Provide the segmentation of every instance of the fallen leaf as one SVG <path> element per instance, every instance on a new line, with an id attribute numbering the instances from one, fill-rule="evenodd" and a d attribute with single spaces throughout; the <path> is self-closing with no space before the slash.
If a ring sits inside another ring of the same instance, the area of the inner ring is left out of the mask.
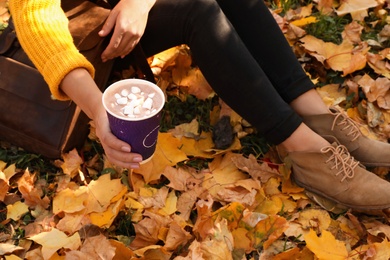
<path id="1" fill-rule="evenodd" d="M 17 201 L 17 202 L 11 205 L 7 205 L 7 219 L 12 219 L 15 221 L 19 220 L 23 215 L 29 212 L 29 210 L 28 206 L 24 203 L 20 201 Z"/>
<path id="2" fill-rule="evenodd" d="M 321 233 L 323 234 L 319 238 L 314 230 L 310 229 L 308 233 L 304 235 L 307 247 L 320 259 L 344 260 L 348 259 L 348 252 L 346 248 L 344 242 L 336 240 L 334 236 L 328 231 L 324 230 Z"/>
<path id="3" fill-rule="evenodd" d="M 80 237 L 78 233 L 73 234 L 73 235 L 68 237 L 65 233 L 54 228 L 50 231 L 41 233 L 28 238 L 29 239 L 41 245 L 42 245 L 42 253 L 44 260 L 49 259 L 58 249 L 64 248 L 72 250 L 76 250 L 81 246 L 81 242 Z"/>

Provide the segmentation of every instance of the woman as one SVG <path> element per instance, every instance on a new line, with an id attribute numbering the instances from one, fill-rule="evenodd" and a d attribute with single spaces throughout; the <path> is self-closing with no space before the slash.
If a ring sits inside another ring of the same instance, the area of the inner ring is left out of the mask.
<path id="1" fill-rule="evenodd" d="M 139 41 L 148 56 L 180 44 L 187 44 L 191 49 L 193 57 L 212 87 L 226 103 L 256 127 L 268 140 L 286 152 L 291 164 L 295 181 L 308 190 L 345 206 L 357 209 L 382 209 L 390 207 L 390 184 L 368 171 L 349 154 L 371 166 L 390 166 L 390 144 L 370 140 L 362 136 L 352 121 L 338 111 L 330 111 L 317 93 L 311 81 L 305 74 L 268 9 L 261 0 L 121 0 L 113 9 L 102 30 L 99 34 L 103 37 L 113 32 L 110 43 L 101 56 L 104 61 L 127 55 Z M 101 93 L 93 81 L 93 67 L 77 52 L 67 28 L 67 21 L 60 7 L 60 0 L 10 0 L 9 6 L 20 42 L 31 59 L 43 75 L 49 86 L 54 97 L 61 100 L 73 99 L 91 119 L 95 121 L 97 134 L 109 159 L 113 163 L 126 168 L 137 168 L 142 159 L 139 154 L 132 153 L 129 145 L 115 138 L 110 132 L 105 111 L 101 103 Z"/>

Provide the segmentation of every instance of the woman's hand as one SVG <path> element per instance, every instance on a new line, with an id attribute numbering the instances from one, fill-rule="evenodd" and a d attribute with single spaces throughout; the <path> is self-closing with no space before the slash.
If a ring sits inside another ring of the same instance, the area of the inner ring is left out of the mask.
<path id="1" fill-rule="evenodd" d="M 99 34 L 102 37 L 106 36 L 113 30 L 114 30 L 109 44 L 101 56 L 102 60 L 105 61 L 118 57 L 123 57 L 130 53 L 131 51 L 140 40 L 144 32 L 147 22 L 149 12 L 156 0 L 121 0 L 113 9 Z"/>
<path id="2" fill-rule="evenodd" d="M 96 133 L 104 149 L 106 155 L 109 161 L 117 166 L 125 168 L 139 168 L 139 164 L 142 160 L 141 154 L 131 153 L 131 148 L 129 144 L 118 139 L 112 134 L 110 129 L 107 115 L 102 103 L 102 94 L 92 78 L 88 71 L 82 68 L 79 68 L 72 71 L 64 77 L 60 87 L 62 91 L 84 111 L 88 117 L 94 121 L 96 129 Z"/>
<path id="3" fill-rule="evenodd" d="M 141 155 L 135 153 L 131 153 L 131 149 L 130 145 L 120 140 L 112 134 L 109 125 L 108 119 L 104 109 L 100 108 L 95 112 L 96 116 L 92 119 L 95 123 L 96 130 L 96 134 L 99 139 L 107 157 L 110 162 L 118 166 L 126 168 L 139 168 L 139 164 L 142 160 Z"/>

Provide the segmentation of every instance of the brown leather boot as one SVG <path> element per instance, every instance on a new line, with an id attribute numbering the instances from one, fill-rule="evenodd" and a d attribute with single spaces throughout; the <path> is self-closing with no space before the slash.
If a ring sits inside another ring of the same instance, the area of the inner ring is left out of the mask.
<path id="1" fill-rule="evenodd" d="M 367 170 L 349 154 L 345 146 L 334 143 L 330 146 L 325 147 L 319 152 L 293 152 L 289 153 L 286 159 L 290 161 L 292 168 L 292 176 L 296 183 L 308 191 L 326 198 L 336 203 L 349 208 L 361 210 L 376 210 L 390 208 L 390 183 Z"/>
<path id="2" fill-rule="evenodd" d="M 330 109 L 331 114 L 323 114 L 303 117 L 304 123 L 314 131 L 323 137 L 331 143 L 336 142 L 345 146 L 346 146 L 350 154 L 357 160 L 367 167 L 390 166 L 390 144 L 376 140 L 370 139 L 362 134 L 357 124 L 343 112 L 341 112 L 335 108 Z"/>

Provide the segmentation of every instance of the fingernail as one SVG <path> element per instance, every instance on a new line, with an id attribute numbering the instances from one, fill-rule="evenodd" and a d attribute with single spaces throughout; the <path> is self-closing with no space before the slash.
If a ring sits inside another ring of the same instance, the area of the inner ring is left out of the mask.
<path id="1" fill-rule="evenodd" d="M 125 152 L 129 152 L 132 150 L 128 147 L 126 146 L 122 146 L 124 147 L 121 147 L 121 151 Z"/>
<path id="2" fill-rule="evenodd" d="M 141 162 L 142 161 L 142 157 L 141 156 L 137 156 L 133 158 L 133 161 L 136 162 Z"/>

